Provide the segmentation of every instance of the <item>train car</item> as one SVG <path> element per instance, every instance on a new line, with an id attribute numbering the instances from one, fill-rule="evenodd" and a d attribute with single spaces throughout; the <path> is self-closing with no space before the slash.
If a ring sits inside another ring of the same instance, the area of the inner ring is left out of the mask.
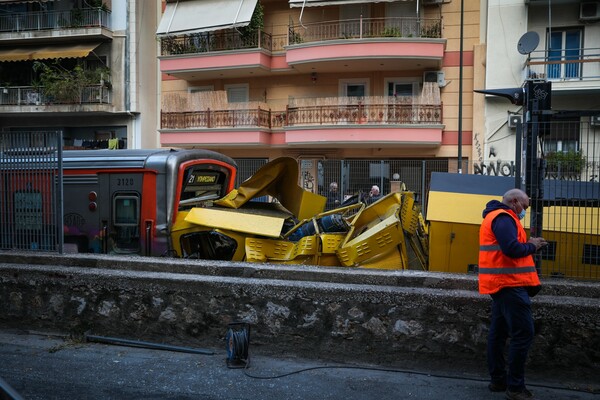
<path id="1" fill-rule="evenodd" d="M 62 152 L 63 170 L 63 227 L 65 248 L 74 252 L 115 253 L 159 256 L 163 255 L 178 256 L 172 241 L 171 229 L 183 211 L 202 206 L 224 196 L 234 188 L 236 165 L 234 160 L 222 154 L 207 150 L 192 149 L 186 150 L 165 149 L 139 150 L 67 150 Z M 9 209 L 7 221 L 14 229 L 10 232 L 4 231 L 3 244 L 16 249 L 15 242 L 23 212 L 27 212 L 29 241 L 36 240 L 32 230 L 43 232 L 47 219 L 43 214 L 52 212 L 42 196 L 49 196 L 49 179 L 55 180 L 56 174 L 46 175 L 28 172 L 24 174 L 15 161 L 12 168 L 5 168 L 2 173 L 3 198 Z M 32 204 L 21 211 L 25 200 Z M 35 208 L 38 212 L 37 216 L 30 212 Z"/>

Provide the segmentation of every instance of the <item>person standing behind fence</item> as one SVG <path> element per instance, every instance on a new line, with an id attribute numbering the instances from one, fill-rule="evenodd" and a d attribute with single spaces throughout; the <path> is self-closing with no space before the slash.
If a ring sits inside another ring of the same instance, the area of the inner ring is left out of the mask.
<path id="1" fill-rule="evenodd" d="M 504 194 L 502 202 L 495 200 L 488 202 L 483 213 L 483 220 L 480 229 L 479 274 L 479 293 L 491 295 L 492 300 L 491 319 L 487 345 L 487 360 L 491 381 L 488 387 L 491 392 L 506 391 L 506 398 L 514 400 L 533 399 L 533 395 L 525 386 L 524 370 L 528 352 L 534 337 L 534 327 L 531 309 L 531 298 L 540 290 L 541 286 L 532 255 L 547 243 L 542 237 L 533 237 L 528 240 L 520 221 L 525 215 L 525 211 L 529 206 L 529 199 L 526 193 L 518 189 L 511 189 Z M 504 346 L 510 337 L 508 352 L 508 369 L 507 371 L 504 356 Z"/>
<path id="2" fill-rule="evenodd" d="M 329 190 L 326 197 L 327 197 L 326 206 L 326 210 L 330 210 L 336 208 L 340 206 L 340 195 L 338 191 L 338 186 L 337 182 L 331 182 L 329 186 Z"/>
<path id="3" fill-rule="evenodd" d="M 380 190 L 378 186 L 377 185 L 373 185 L 368 195 L 365 200 L 366 204 L 371 204 L 375 202 L 381 198 Z"/>

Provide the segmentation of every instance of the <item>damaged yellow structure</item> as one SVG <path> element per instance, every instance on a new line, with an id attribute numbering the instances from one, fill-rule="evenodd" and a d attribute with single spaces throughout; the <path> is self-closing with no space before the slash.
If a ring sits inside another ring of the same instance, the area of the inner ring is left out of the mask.
<path id="1" fill-rule="evenodd" d="M 174 247 L 182 256 L 240 261 L 388 269 L 426 269 L 428 253 L 427 244 L 427 230 L 419 209 L 415 204 L 412 192 L 406 191 L 392 193 L 369 205 L 360 202 L 324 212 L 325 197 L 307 191 L 298 186 L 298 165 L 296 159 L 284 157 L 268 163 L 239 187 L 211 205 L 193 208 L 179 219 L 173 227 Z M 252 200 L 266 196 L 275 199 L 272 203 L 257 202 Z"/>

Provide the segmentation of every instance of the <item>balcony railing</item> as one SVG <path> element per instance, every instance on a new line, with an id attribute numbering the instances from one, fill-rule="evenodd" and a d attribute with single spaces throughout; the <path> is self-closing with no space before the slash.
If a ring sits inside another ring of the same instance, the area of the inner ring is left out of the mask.
<path id="1" fill-rule="evenodd" d="M 57 98 L 43 93 L 43 88 L 27 86 L 7 87 L 0 87 L 0 106 L 42 105 L 80 104 L 100 104 L 111 103 L 111 91 L 106 86 L 100 85 L 95 85 L 82 88 L 79 94 L 76 98 L 66 99 Z"/>
<path id="2" fill-rule="evenodd" d="M 360 104 L 358 105 L 343 105 L 335 106 L 329 105 L 288 108 L 286 125 L 291 126 L 316 125 L 337 125 L 360 124 L 378 125 L 399 124 L 442 124 L 442 105 L 412 104 Z"/>
<path id="3" fill-rule="evenodd" d="M 161 129 L 224 128 L 255 127 L 253 128 L 280 128 L 286 126 L 354 125 L 358 124 L 385 125 L 409 124 L 414 125 L 442 124 L 442 104 L 422 104 L 407 102 L 395 102 L 392 97 L 390 102 L 384 104 L 346 102 L 346 98 L 340 98 L 338 104 L 331 104 L 331 101 L 313 101 L 311 105 L 305 102 L 301 105 L 295 102 L 288 106 L 285 111 L 271 111 L 260 107 L 256 108 L 220 110 L 186 111 L 161 111 Z"/>
<path id="4" fill-rule="evenodd" d="M 50 30 L 83 27 L 101 27 L 110 29 L 109 22 L 110 11 L 96 8 L 94 9 L 74 9 L 67 11 L 27 12 L 4 14 L 0 15 L 0 33 L 5 32 L 18 32 L 29 31 Z"/>
<path id="5" fill-rule="evenodd" d="M 532 52 L 530 58 L 527 63 L 527 77 L 530 79 L 546 79 L 550 81 L 558 81 L 595 80 L 600 79 L 600 48 L 577 48 L 575 49 L 543 50 Z"/>
<path id="6" fill-rule="evenodd" d="M 161 39 L 161 55 L 168 55 L 202 53 L 231 50 L 250 49 L 264 49 L 270 51 L 272 50 L 272 36 L 262 31 L 256 31 L 246 34 L 242 34 L 236 30 L 231 29 L 214 32 L 205 32 L 179 36 L 169 36 Z"/>
<path id="7" fill-rule="evenodd" d="M 315 42 L 350 39 L 384 38 L 441 38 L 442 28 L 442 19 L 430 19 L 406 17 L 388 17 L 386 18 L 364 18 L 313 23 L 307 23 L 300 25 L 291 25 L 289 29 L 289 44 L 298 44 L 310 42 Z"/>
<path id="8" fill-rule="evenodd" d="M 211 110 L 178 112 L 165 112 L 161 111 L 161 128 L 166 129 L 213 128 L 244 128 L 248 127 L 267 128 L 271 128 L 271 110 L 256 109 Z"/>

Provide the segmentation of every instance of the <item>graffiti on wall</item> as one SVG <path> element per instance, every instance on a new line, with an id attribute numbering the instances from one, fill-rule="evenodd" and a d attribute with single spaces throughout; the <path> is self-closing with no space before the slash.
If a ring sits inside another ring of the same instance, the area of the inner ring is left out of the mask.
<path id="1" fill-rule="evenodd" d="M 474 174 L 480 175 L 499 176 L 506 176 L 508 177 L 515 176 L 515 166 L 513 161 L 508 162 L 500 160 L 492 161 L 487 163 L 481 162 L 474 164 Z"/>

